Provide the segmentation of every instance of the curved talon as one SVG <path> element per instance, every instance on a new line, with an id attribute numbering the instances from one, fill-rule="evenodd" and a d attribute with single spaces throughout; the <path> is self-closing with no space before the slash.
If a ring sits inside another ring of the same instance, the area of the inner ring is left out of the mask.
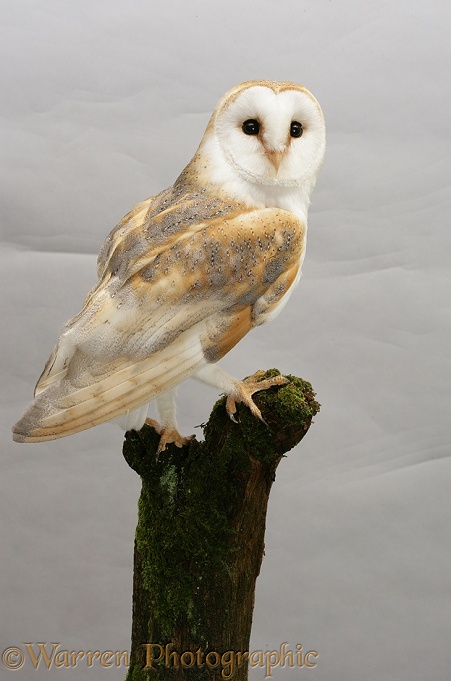
<path id="1" fill-rule="evenodd" d="M 230 394 L 227 398 L 226 403 L 226 410 L 230 419 L 235 423 L 239 423 L 239 420 L 235 418 L 235 414 L 237 410 L 236 406 L 236 402 Z"/>
<path id="2" fill-rule="evenodd" d="M 190 443 L 195 436 L 193 435 L 185 437 L 181 435 L 175 428 L 168 428 L 162 427 L 153 419 L 147 417 L 145 423 L 154 428 L 158 435 L 160 435 L 160 439 L 156 455 L 157 459 L 161 451 L 165 451 L 168 444 L 174 444 L 176 447 L 181 448 Z"/>
<path id="3" fill-rule="evenodd" d="M 148 416 L 145 420 L 145 425 L 149 425 L 151 427 L 155 430 L 157 434 L 161 435 L 161 427 L 157 421 L 149 417 Z"/>
<path id="4" fill-rule="evenodd" d="M 194 437 L 194 435 L 189 436 L 185 437 L 180 435 L 176 429 L 170 428 L 162 428 L 160 433 L 160 441 L 157 452 L 157 457 L 161 451 L 165 451 L 168 444 L 174 444 L 176 447 L 181 448 L 189 443 Z"/>
<path id="5" fill-rule="evenodd" d="M 257 392 L 267 389 L 274 386 L 287 384 L 291 381 L 281 375 L 260 381 L 256 380 L 263 376 L 266 372 L 259 370 L 243 381 L 237 383 L 235 387 L 235 391 L 227 397 L 226 406 L 226 410 L 231 420 L 237 423 L 239 422 L 234 416 L 237 410 L 236 405 L 237 402 L 242 402 L 251 410 L 252 414 L 266 425 L 268 425 L 262 416 L 261 412 L 252 399 L 252 395 Z"/>

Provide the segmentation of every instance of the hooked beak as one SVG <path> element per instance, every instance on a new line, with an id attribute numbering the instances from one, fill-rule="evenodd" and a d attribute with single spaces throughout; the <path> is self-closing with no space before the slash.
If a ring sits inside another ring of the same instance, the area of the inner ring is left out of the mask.
<path id="1" fill-rule="evenodd" d="M 277 173 L 282 159 L 284 154 L 284 152 L 282 151 L 266 150 L 266 154 Z"/>

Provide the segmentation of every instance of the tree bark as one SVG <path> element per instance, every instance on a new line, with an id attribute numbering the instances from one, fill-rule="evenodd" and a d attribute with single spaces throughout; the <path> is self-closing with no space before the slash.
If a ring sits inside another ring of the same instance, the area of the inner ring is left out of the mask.
<path id="1" fill-rule="evenodd" d="M 256 579 L 259 573 L 264 551 L 264 538 L 267 504 L 276 469 L 283 455 L 302 439 L 319 409 L 311 384 L 288 374 L 289 384 L 257 393 L 253 397 L 267 424 L 255 418 L 245 406 L 238 404 L 238 424 L 230 420 L 225 409 L 225 397 L 216 403 L 207 424 L 203 425 L 205 441 L 193 441 L 182 449 L 171 445 L 155 460 L 159 437 L 151 427 L 146 426 L 139 432 L 131 431 L 126 434 L 123 452 L 126 462 L 142 477 L 142 489 L 139 501 L 134 558 L 132 643 L 127 681 L 217 680 L 231 678 L 238 681 L 247 680 L 249 646 Z M 277 370 L 269 370 L 261 379 L 280 374 Z"/>

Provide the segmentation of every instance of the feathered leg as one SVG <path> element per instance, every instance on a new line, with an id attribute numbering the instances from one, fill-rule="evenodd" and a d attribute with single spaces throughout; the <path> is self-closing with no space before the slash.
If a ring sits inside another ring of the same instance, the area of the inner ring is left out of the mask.
<path id="1" fill-rule="evenodd" d="M 176 418 L 176 404 L 175 400 L 176 390 L 174 387 L 158 395 L 156 399 L 161 424 L 150 418 L 146 418 L 146 423 L 154 428 L 160 436 L 160 442 L 157 452 L 157 456 L 166 449 L 166 444 L 174 444 L 178 447 L 182 447 L 190 442 L 193 436 L 184 437 L 179 433 Z"/>

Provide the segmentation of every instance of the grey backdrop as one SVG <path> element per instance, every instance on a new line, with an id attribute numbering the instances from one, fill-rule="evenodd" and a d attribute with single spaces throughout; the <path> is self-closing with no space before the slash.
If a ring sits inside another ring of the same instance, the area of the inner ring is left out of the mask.
<path id="1" fill-rule="evenodd" d="M 308 249 L 301 284 L 278 320 L 250 334 L 221 364 L 237 377 L 274 366 L 312 381 L 323 408 L 306 440 L 281 463 L 270 502 L 264 563 L 258 582 L 251 650 L 277 650 L 283 642 L 320 653 L 316 669 L 274 669 L 272 678 L 362 681 L 450 680 L 451 676 L 450 624 L 451 614 L 451 462 L 449 456 L 450 315 L 449 230 L 450 179 L 449 2 L 360 0 L 167 2 L 3 0 L 1 37 L 3 165 L 1 230 L 2 344 L 1 601 L 0 650 L 28 642 L 59 642 L 65 650 L 125 650 L 129 646 L 133 539 L 139 480 L 122 459 L 120 429 L 109 424 L 60 441 L 33 445 L 13 444 L 9 430 L 26 405 L 62 324 L 77 311 L 95 278 L 95 257 L 105 236 L 134 203 L 170 185 L 193 154 L 216 102 L 229 87 L 245 79 L 295 80 L 309 87 L 323 106 L 328 130 L 327 158 L 311 205 Z M 185 434 L 207 418 L 217 393 L 191 380 L 179 392 L 180 425 Z M 20 670 L 7 671 L 0 662 L 1 679 L 122 679 L 126 670 L 93 668 L 33 670 L 28 659 Z M 264 670 L 253 669 L 251 680 L 264 679 Z"/>

